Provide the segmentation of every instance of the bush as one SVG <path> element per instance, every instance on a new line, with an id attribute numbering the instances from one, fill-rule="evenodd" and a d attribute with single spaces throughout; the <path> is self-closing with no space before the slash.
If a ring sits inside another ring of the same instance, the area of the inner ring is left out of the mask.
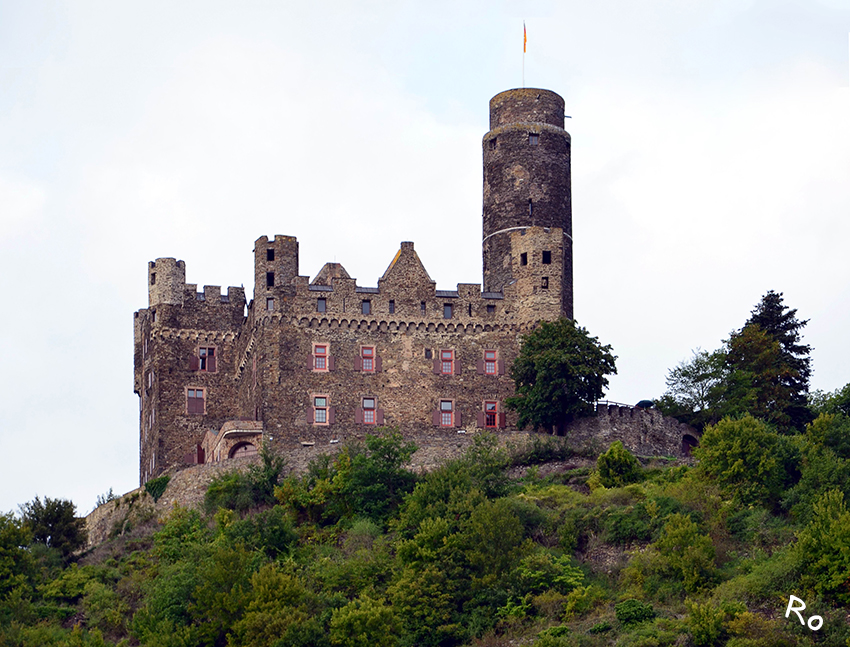
<path id="1" fill-rule="evenodd" d="M 700 442 L 700 447 L 694 450 L 694 455 L 698 460 L 698 470 L 709 480 L 715 481 L 740 504 L 747 505 L 760 503 L 773 507 L 778 503 L 779 498 L 789 479 L 788 467 L 793 468 L 793 459 L 787 455 L 791 449 L 790 439 L 776 434 L 761 420 L 747 415 L 739 419 L 725 418 L 715 425 L 706 428 Z"/>
<path id="2" fill-rule="evenodd" d="M 145 483 L 145 489 L 152 498 L 153 498 L 156 503 L 162 495 L 163 495 L 170 480 L 170 476 L 165 475 L 150 480 Z"/>
<path id="3" fill-rule="evenodd" d="M 615 605 L 615 615 L 617 619 L 622 625 L 627 626 L 651 620 L 656 617 L 656 613 L 651 604 L 641 602 L 635 599 L 630 599 Z"/>
<path id="4" fill-rule="evenodd" d="M 607 488 L 620 487 L 639 481 L 641 477 L 641 466 L 637 459 L 626 449 L 620 441 L 615 441 L 606 452 L 600 455 L 597 460 L 597 467 L 602 485 Z"/>
<path id="5" fill-rule="evenodd" d="M 205 495 L 204 506 L 208 513 L 220 508 L 244 512 L 252 508 L 275 504 L 275 488 L 279 482 L 286 461 L 264 444 L 260 449 L 260 464 L 251 464 L 245 472 L 233 470 L 214 479 L 210 484 Z"/>

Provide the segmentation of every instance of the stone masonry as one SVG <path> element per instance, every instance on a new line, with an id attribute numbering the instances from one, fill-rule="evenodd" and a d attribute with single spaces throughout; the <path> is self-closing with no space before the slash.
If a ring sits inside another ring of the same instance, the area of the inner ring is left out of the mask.
<path id="1" fill-rule="evenodd" d="M 573 316 L 570 174 L 570 136 L 564 129 L 564 100 L 552 91 L 525 88 L 501 93 L 490 101 L 490 131 L 484 136 L 483 283 L 459 283 L 455 290 L 438 290 L 410 242 L 402 242 L 376 287 L 360 287 L 340 263 L 326 263 L 313 280 L 300 274 L 298 242 L 293 236 L 260 237 L 255 241 L 253 298 L 247 303 L 243 288 L 187 285 L 185 262 L 163 257 L 148 264 L 149 306 L 135 313 L 135 391 L 140 397 L 140 482 L 189 464 L 223 460 L 255 452 L 260 443 L 270 443 L 288 455 L 304 447 L 331 447 L 382 425 L 397 427 L 421 447 L 449 443 L 460 434 L 488 427 L 498 433 L 515 432 L 516 416 L 504 409 L 504 399 L 514 392 L 509 369 L 519 350 L 520 336 L 541 321 Z M 671 437 L 654 449 L 661 454 L 678 454 L 682 439 Z"/>

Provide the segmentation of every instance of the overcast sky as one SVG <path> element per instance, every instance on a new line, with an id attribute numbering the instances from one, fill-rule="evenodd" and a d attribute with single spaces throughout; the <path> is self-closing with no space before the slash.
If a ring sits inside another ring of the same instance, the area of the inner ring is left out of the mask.
<path id="1" fill-rule="evenodd" d="M 4 302 L 0 331 L 0 511 L 10 511 L 37 495 L 72 499 L 84 514 L 109 487 L 120 494 L 138 486 L 138 398 L 133 392 L 133 311 L 147 306 L 146 262 L 169 255 L 185 260 L 190 283 L 252 288 L 252 242 L 261 235 L 294 234 L 300 241 L 301 274 L 315 276 L 324 262 L 337 260 L 364 286 L 374 286 L 403 240 L 411 240 L 439 289 L 481 280 L 481 138 L 488 129 L 488 100 L 498 92 L 523 85 L 522 20 L 529 28 L 524 84 L 554 90 L 565 98 L 571 137 L 576 318 L 619 356 L 608 397 L 625 403 L 660 396 L 667 370 L 699 348 L 714 349 L 745 321 L 766 290 L 780 290 L 801 319 L 809 319 L 804 340 L 814 347 L 813 388 L 832 390 L 850 382 L 850 105 L 847 0 L 625 0 L 530 2 L 85 1 L 0 1 L 0 278 Z"/>

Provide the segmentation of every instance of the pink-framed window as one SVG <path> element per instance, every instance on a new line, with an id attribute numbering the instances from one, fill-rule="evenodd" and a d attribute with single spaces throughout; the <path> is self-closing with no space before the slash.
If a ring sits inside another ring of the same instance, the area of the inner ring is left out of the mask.
<path id="1" fill-rule="evenodd" d="M 376 424 L 377 420 L 376 413 L 376 399 L 369 397 L 367 398 L 363 398 L 362 402 L 363 416 L 363 423 L 368 424 Z"/>
<path id="2" fill-rule="evenodd" d="M 375 351 L 374 347 L 361 347 L 362 370 L 365 372 L 374 372 L 375 368 Z"/>
<path id="3" fill-rule="evenodd" d="M 485 401 L 484 405 L 485 423 L 485 428 L 496 428 L 498 425 L 498 403 L 495 401 Z"/>
<path id="4" fill-rule="evenodd" d="M 329 366 L 328 359 L 328 347 L 325 345 L 314 345 L 313 352 L 313 356 L 314 360 L 313 367 L 315 371 L 327 371 Z"/>
<path id="5" fill-rule="evenodd" d="M 330 423 L 329 408 L 329 398 L 325 395 L 316 395 L 312 397 L 313 411 L 313 425 L 327 425 Z"/>
<path id="6" fill-rule="evenodd" d="M 496 375 L 498 372 L 498 353 L 494 350 L 484 350 L 484 373 L 488 375 Z"/>
<path id="7" fill-rule="evenodd" d="M 440 374 L 452 374 L 454 371 L 454 351 L 450 350 L 440 350 Z"/>
<path id="8" fill-rule="evenodd" d="M 205 412 L 205 388 L 200 388 L 191 387 L 186 389 L 187 409 L 187 414 L 198 414 L 203 415 Z"/>
<path id="9" fill-rule="evenodd" d="M 216 372 L 216 347 L 199 347 L 198 351 L 199 361 L 199 365 L 198 370 L 208 372 Z"/>
<path id="10" fill-rule="evenodd" d="M 454 404 L 452 400 L 440 400 L 440 426 L 445 427 L 450 427 L 454 426 Z"/>

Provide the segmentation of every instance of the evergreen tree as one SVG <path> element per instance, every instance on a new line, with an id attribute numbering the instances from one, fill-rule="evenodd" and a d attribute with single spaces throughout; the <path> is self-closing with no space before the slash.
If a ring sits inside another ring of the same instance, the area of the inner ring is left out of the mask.
<path id="1" fill-rule="evenodd" d="M 776 386 L 788 394 L 788 402 L 782 412 L 789 417 L 791 427 L 801 429 L 814 418 L 807 405 L 807 398 L 811 373 L 811 346 L 802 343 L 801 331 L 809 320 L 800 321 L 796 316 L 797 310 L 788 308 L 784 305 L 782 295 L 771 290 L 764 295 L 761 301 L 755 308 L 745 326 L 756 325 L 779 344 L 779 351 L 782 367 L 777 373 Z"/>

